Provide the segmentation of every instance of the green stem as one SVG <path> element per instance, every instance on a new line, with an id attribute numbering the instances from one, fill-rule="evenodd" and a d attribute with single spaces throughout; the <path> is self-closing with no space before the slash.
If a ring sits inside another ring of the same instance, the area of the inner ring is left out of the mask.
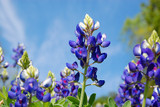
<path id="1" fill-rule="evenodd" d="M 90 48 L 88 46 L 87 54 L 87 58 L 86 62 L 85 67 L 83 78 L 83 82 L 82 87 L 81 94 L 79 107 L 83 107 L 83 103 L 84 95 L 86 84 L 86 77 L 85 76 L 87 72 L 89 61 L 90 52 Z"/>
<path id="2" fill-rule="evenodd" d="M 144 95 L 142 107 L 145 107 L 146 103 L 147 95 L 149 87 L 149 80 L 150 79 L 146 78 L 146 83 L 144 93 Z"/>
<path id="3" fill-rule="evenodd" d="M 32 99 L 32 94 L 31 92 L 29 100 L 29 104 L 28 107 L 30 107 L 30 106 L 32 102 L 31 103 Z"/>

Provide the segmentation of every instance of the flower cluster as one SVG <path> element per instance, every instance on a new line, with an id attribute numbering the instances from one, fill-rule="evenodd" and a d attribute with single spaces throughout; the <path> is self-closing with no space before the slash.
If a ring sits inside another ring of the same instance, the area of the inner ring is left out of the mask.
<path id="1" fill-rule="evenodd" d="M 140 82 L 142 78 L 142 76 L 140 72 L 133 73 L 129 73 L 127 69 L 125 69 L 123 73 L 122 77 L 121 77 L 124 82 L 123 84 L 120 84 L 120 88 L 118 90 L 119 93 L 118 94 L 115 99 L 115 100 L 119 106 L 121 106 L 128 100 L 130 100 L 132 104 L 132 106 L 139 105 L 141 105 L 142 99 L 143 101 L 142 95 L 144 91 L 144 85 L 140 83 Z"/>
<path id="2" fill-rule="evenodd" d="M 146 106 L 153 106 L 156 104 L 160 104 L 159 99 L 158 101 L 159 94 L 155 94 L 157 93 L 154 91 L 153 91 L 156 86 L 156 88 L 160 86 L 160 44 L 160 40 L 155 30 L 154 32 L 153 30 L 152 34 L 148 40 L 149 41 L 145 40 L 140 44 L 137 44 L 133 49 L 133 53 L 136 58 L 136 62 L 134 61 L 129 62 L 128 65 L 125 70 L 123 75 L 122 76 L 123 81 L 124 79 L 124 84 L 121 84 L 119 89 L 119 93 L 115 100 L 117 101 L 117 104 L 121 105 L 125 102 L 123 101 L 130 100 L 132 103 L 132 105 L 143 105 L 141 104 L 145 101 L 146 102 Z M 154 100 L 150 99 L 148 99 L 152 97 L 150 96 L 153 96 Z M 156 97 L 158 99 L 155 101 Z"/>
<path id="3" fill-rule="evenodd" d="M 78 83 L 76 83 L 79 79 L 79 74 L 80 76 L 79 72 L 75 74 L 75 72 L 73 72 L 69 69 L 67 67 L 62 71 L 60 73 L 61 79 L 60 81 L 56 81 L 56 84 L 54 90 L 55 94 L 54 96 L 56 99 L 56 101 L 62 98 L 64 98 L 68 96 L 72 96 L 75 97 L 77 96 L 78 88 L 78 86 L 79 88 Z"/>
<path id="4" fill-rule="evenodd" d="M 20 43 L 19 43 L 16 49 L 13 49 L 13 52 L 16 54 L 12 56 L 12 58 L 15 62 L 14 61 L 13 67 L 17 67 L 16 66 L 18 63 L 18 61 L 22 56 L 25 49 L 24 44 Z"/>
<path id="5" fill-rule="evenodd" d="M 34 95 L 37 99 L 37 101 L 49 102 L 51 100 L 51 96 L 50 92 L 46 89 L 44 88 L 48 87 L 47 88 L 51 86 L 53 76 L 52 73 L 49 72 L 48 74 L 48 78 L 44 81 L 42 83 L 38 82 L 39 72 L 37 68 L 36 68 L 32 65 L 30 60 L 29 60 L 27 52 L 25 51 L 21 59 L 19 59 L 19 64 L 22 68 L 22 69 L 17 77 L 13 82 L 12 80 L 11 86 L 12 84 L 11 89 L 8 93 L 8 97 L 11 99 L 16 99 L 15 106 L 16 107 L 25 107 L 29 106 L 32 102 L 32 97 L 34 97 Z M 10 105 L 13 106 L 13 104 Z"/>
<path id="6" fill-rule="evenodd" d="M 107 57 L 107 53 L 102 53 L 100 49 L 100 47 L 102 47 L 104 48 L 109 46 L 110 45 L 110 41 L 105 41 L 106 37 L 106 35 L 99 32 L 97 36 L 93 36 L 93 32 L 99 28 L 100 26 L 99 22 L 97 21 L 96 23 L 87 13 L 84 20 L 84 23 L 81 22 L 77 25 L 75 33 L 77 38 L 77 40 L 75 41 L 70 40 L 69 43 L 69 44 L 71 47 L 71 52 L 76 56 L 79 61 L 80 59 L 80 66 L 85 69 L 85 72 L 79 72 L 81 71 L 77 70 L 78 66 L 77 62 L 72 63 L 74 64 L 66 63 L 66 66 L 73 71 L 77 71 L 83 75 L 86 77 L 84 78 L 89 78 L 94 81 L 96 82 L 94 83 L 92 84 L 94 85 L 101 86 L 103 85 L 105 81 L 103 80 L 98 80 L 97 78 L 97 74 L 96 74 L 98 69 L 95 67 L 90 66 L 95 63 L 102 63 Z M 91 58 L 93 61 L 94 62 L 90 64 L 89 61 Z"/>
<path id="7" fill-rule="evenodd" d="M 15 106 L 17 107 L 21 106 L 23 107 L 27 107 L 27 105 L 31 100 L 32 96 L 36 96 L 37 99 L 44 102 L 47 102 L 51 100 L 51 96 L 50 93 L 46 93 L 45 91 L 46 90 L 40 87 L 39 86 L 39 85 L 36 79 L 32 78 L 28 78 L 21 87 L 20 84 L 16 83 L 18 84 L 12 84 L 11 90 L 8 93 L 8 97 L 11 99 L 17 99 L 15 103 Z"/>

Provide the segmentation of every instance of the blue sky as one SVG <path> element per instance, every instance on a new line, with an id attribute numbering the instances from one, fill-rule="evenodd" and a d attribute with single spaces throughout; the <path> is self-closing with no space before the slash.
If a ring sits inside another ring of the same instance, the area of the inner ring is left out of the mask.
<path id="1" fill-rule="evenodd" d="M 97 92 L 97 96 L 107 95 L 110 91 L 117 91 L 118 85 L 122 82 L 120 77 L 122 74 L 125 66 L 133 59 L 132 50 L 133 46 L 128 52 L 126 48 L 127 43 L 122 42 L 120 33 L 125 20 L 129 17 L 132 18 L 140 11 L 140 4 L 143 2 L 148 2 L 145 0 L 44 0 L 46 1 L 40 0 L 11 0 L 0 0 L 0 42 L 3 47 L 5 52 L 6 60 L 10 61 L 10 57 L 13 53 L 12 52 L 12 48 L 16 47 L 19 42 L 23 42 L 25 45 L 30 58 L 33 62 L 33 65 L 39 69 L 40 73 L 40 79 L 43 80 L 45 79 L 49 70 L 53 72 L 58 80 L 60 79 L 59 72 L 65 67 L 65 63 L 68 62 L 72 63 L 73 61 L 77 60 L 73 54 L 71 54 L 69 45 L 67 41 L 76 39 L 74 33 L 76 25 L 81 21 L 83 21 L 85 14 L 88 13 L 94 20 L 98 20 L 100 23 L 100 27 L 98 31 L 106 34 L 107 36 L 107 40 L 111 40 L 111 44 L 109 48 L 102 50 L 108 53 L 108 57 L 104 63 L 94 65 L 99 68 L 98 71 L 98 78 L 106 80 L 106 84 L 101 88 L 93 86 L 87 88 L 86 90 L 89 95 L 93 92 Z M 94 34 L 95 36 L 98 32 L 95 32 Z"/>

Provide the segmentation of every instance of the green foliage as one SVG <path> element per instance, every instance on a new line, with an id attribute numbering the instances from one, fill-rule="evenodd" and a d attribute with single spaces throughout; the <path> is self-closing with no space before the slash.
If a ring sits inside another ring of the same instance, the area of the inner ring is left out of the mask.
<path id="1" fill-rule="evenodd" d="M 105 107 L 118 107 L 115 102 L 113 98 L 108 98 L 108 103 L 103 106 Z M 131 107 L 131 103 L 129 99 L 128 101 L 125 102 L 122 107 Z"/>
<path id="2" fill-rule="evenodd" d="M 54 105 L 52 106 L 54 107 L 63 107 L 62 105 L 56 104 Z M 67 106 L 63 106 L 65 107 L 67 107 Z"/>
<path id="3" fill-rule="evenodd" d="M 148 38 L 150 34 L 153 30 L 156 30 L 159 35 L 160 31 L 160 27 L 159 25 L 160 19 L 160 1 L 158 0 L 149 0 L 149 4 L 145 4 L 143 2 L 141 5 L 141 12 L 136 15 L 133 19 L 129 18 L 127 18 L 125 22 L 122 30 L 122 34 L 125 35 L 124 40 L 124 41 L 128 41 L 129 45 L 135 44 L 135 42 L 139 43 L 144 39 Z M 128 40 L 129 37 L 129 42 Z"/>
<path id="4" fill-rule="evenodd" d="M 79 105 L 79 100 L 77 98 L 70 96 L 69 96 L 66 98 L 72 102 L 72 104 L 77 105 Z"/>
<path id="5" fill-rule="evenodd" d="M 3 86 L 2 90 L 4 97 L 5 95 L 5 99 L 6 101 L 8 97 L 8 93 L 5 86 Z"/>
<path id="6" fill-rule="evenodd" d="M 3 107 L 7 107 L 11 104 L 9 103 L 13 103 L 14 105 L 15 101 L 15 100 L 10 99 L 8 96 L 8 92 L 5 86 L 2 87 L 2 93 L 0 90 L 0 101 L 3 100 L 3 104 L 1 105 L 0 106 Z"/>
<path id="7" fill-rule="evenodd" d="M 85 91 L 84 96 L 83 103 L 84 107 L 89 107 L 93 106 L 94 100 L 95 102 L 96 94 L 97 93 L 93 93 L 90 97 L 88 101 L 87 99 L 87 95 Z M 78 91 L 78 99 L 80 99 L 81 95 L 81 90 L 83 89 L 79 88 Z"/>
<path id="8" fill-rule="evenodd" d="M 90 96 L 89 101 L 89 103 L 91 106 L 94 102 L 96 97 L 96 94 L 94 93 Z"/>
<path id="9" fill-rule="evenodd" d="M 110 98 L 108 99 L 109 107 L 117 107 L 117 106 L 113 98 Z"/>
<path id="10" fill-rule="evenodd" d="M 108 104 L 108 99 L 109 99 L 109 97 L 111 97 L 111 98 L 115 99 L 116 96 L 117 94 L 115 92 L 110 92 L 107 96 L 102 96 L 96 99 L 96 100 L 94 101 L 94 103 L 93 103 L 93 107 L 96 107 L 97 104 L 101 104 L 101 105 Z M 110 96 L 108 97 L 108 96 Z"/>
<path id="11" fill-rule="evenodd" d="M 43 105 L 43 107 L 52 107 L 52 104 L 49 102 L 44 102 Z"/>
<path id="12" fill-rule="evenodd" d="M 2 99 L 6 99 L 6 98 L 2 92 L 0 92 L 0 98 Z"/>
<path id="13" fill-rule="evenodd" d="M 129 100 L 125 102 L 122 107 L 131 107 L 131 102 Z"/>

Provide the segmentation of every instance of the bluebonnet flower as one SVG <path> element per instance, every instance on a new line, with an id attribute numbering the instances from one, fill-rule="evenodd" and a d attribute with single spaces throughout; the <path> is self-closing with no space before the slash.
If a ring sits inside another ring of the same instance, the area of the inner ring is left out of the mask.
<path id="1" fill-rule="evenodd" d="M 29 78 L 31 78 L 38 79 L 39 75 L 39 73 L 38 69 L 31 65 L 28 67 L 28 68 L 23 70 L 20 74 L 20 78 L 24 83 L 26 79 L 27 80 Z"/>
<path id="2" fill-rule="evenodd" d="M 12 50 L 14 51 L 12 52 L 16 52 L 15 53 L 14 57 L 13 55 L 12 58 L 15 62 L 13 65 L 13 67 L 16 67 L 17 64 L 19 59 L 21 58 L 25 49 L 24 45 L 21 43 L 19 43 L 17 48 Z"/>
<path id="3" fill-rule="evenodd" d="M 68 76 L 67 79 L 64 79 L 65 77 L 61 72 L 61 76 L 63 79 L 61 79 L 61 84 L 64 86 L 60 86 L 63 88 L 64 87 L 71 82 L 78 82 L 79 80 L 80 74 L 81 74 L 87 78 L 91 79 L 94 82 L 90 85 L 95 85 L 99 87 L 103 86 L 105 82 L 104 80 L 98 80 L 96 72 L 97 74 L 98 69 L 95 67 L 90 66 L 93 65 L 95 63 L 102 63 L 107 57 L 107 53 L 105 53 L 101 52 L 101 47 L 104 48 L 108 47 L 110 45 L 110 41 L 106 41 L 106 34 L 102 34 L 100 31 L 97 36 L 93 36 L 93 32 L 99 28 L 100 27 L 100 23 L 97 21 L 96 23 L 87 13 L 84 20 L 84 24 L 83 22 L 81 22 L 76 26 L 76 30 L 75 32 L 77 39 L 76 41 L 71 40 L 70 39 L 69 44 L 71 47 L 71 51 L 77 58 L 80 62 L 80 66 L 86 70 L 85 72 L 82 72 L 78 70 L 78 63 L 76 62 L 72 63 L 74 64 L 66 63 L 66 65 L 67 67 L 74 72 L 72 75 Z M 90 64 L 89 60 L 93 60 L 94 61 Z M 73 85 L 73 89 L 76 89 L 75 92 L 77 92 L 77 90 Z M 60 94 L 57 94 L 57 96 L 60 96 Z M 74 94 L 73 94 L 74 96 L 76 95 Z M 59 87 L 59 82 L 58 85 Z M 57 91 L 57 88 L 56 89 Z"/>
<path id="4" fill-rule="evenodd" d="M 99 45 L 98 47 L 97 45 L 92 53 L 92 58 L 95 62 L 100 63 L 104 61 L 106 59 L 107 55 L 106 53 L 101 53 Z"/>
<path id="5" fill-rule="evenodd" d="M 3 68 L 8 68 L 9 66 L 9 64 L 10 63 L 6 62 L 3 64 Z"/>
<path id="6" fill-rule="evenodd" d="M 6 69 L 7 68 L 4 68 L 0 76 L 4 84 L 6 81 L 7 80 L 9 79 L 8 73 Z"/>
<path id="7" fill-rule="evenodd" d="M 58 93 L 61 91 L 61 84 L 57 83 L 55 86 L 54 90 L 57 94 Z"/>
<path id="8" fill-rule="evenodd" d="M 21 94 L 17 97 L 17 101 L 15 103 L 15 107 L 27 107 L 27 99 L 26 95 L 22 94 Z"/>
<path id="9" fill-rule="evenodd" d="M 66 65 L 69 69 L 74 70 L 78 68 L 78 66 L 77 62 L 75 62 L 72 64 L 66 63 Z"/>
<path id="10" fill-rule="evenodd" d="M 21 92 L 20 86 L 18 85 L 14 85 L 10 88 L 12 89 L 8 92 L 8 97 L 11 99 L 16 99 L 17 97 Z"/>
<path id="11" fill-rule="evenodd" d="M 156 54 L 159 55 L 160 53 L 160 43 L 156 42 L 155 47 L 154 49 Z"/>
<path id="12" fill-rule="evenodd" d="M 50 76 L 49 78 L 48 78 L 44 81 L 42 82 L 42 86 L 46 88 L 50 87 L 52 84 L 52 80 Z"/>
<path id="13" fill-rule="evenodd" d="M 70 91 L 67 89 L 62 89 L 62 94 L 65 98 L 66 97 L 68 96 Z"/>
<path id="14" fill-rule="evenodd" d="M 121 84 L 119 90 L 119 92 L 115 100 L 119 106 L 122 106 L 123 105 L 125 101 L 130 100 L 133 107 L 134 106 L 142 106 L 143 99 L 145 87 L 148 85 L 149 90 L 148 90 L 147 94 L 149 93 L 149 95 L 147 95 L 146 101 L 146 107 L 158 107 L 160 106 L 159 93 L 155 91 L 156 90 L 154 89 L 159 90 L 159 88 L 155 88 L 160 86 L 160 68 L 159 70 L 160 64 L 160 58 L 159 53 L 160 55 L 160 49 L 159 38 L 156 32 L 154 30 L 150 38 L 149 36 L 148 42 L 147 40 L 145 40 L 140 44 L 135 45 L 135 46 L 133 49 L 133 53 L 137 59 L 137 63 L 133 62 L 135 61 L 129 62 L 129 63 L 122 76 L 122 80 L 124 81 L 124 84 Z M 148 81 L 149 83 L 146 82 Z"/>
<path id="15" fill-rule="evenodd" d="M 71 89 L 70 96 L 72 96 L 76 97 L 77 95 L 78 90 L 79 86 L 77 85 L 72 85 Z"/>
<path id="16" fill-rule="evenodd" d="M 78 59 L 82 59 L 86 57 L 87 57 L 87 49 L 85 47 L 81 48 L 80 47 L 76 50 L 75 54 Z"/>
<path id="17" fill-rule="evenodd" d="M 45 102 L 49 102 L 51 99 L 51 94 L 49 93 L 48 92 L 45 96 L 44 94 L 45 90 L 42 88 L 38 88 L 36 91 L 36 97 L 41 101 Z"/>
<path id="18" fill-rule="evenodd" d="M 94 36 L 89 36 L 87 42 L 88 47 L 90 44 L 91 47 L 95 47 L 96 45 L 96 40 Z"/>
<path id="19" fill-rule="evenodd" d="M 95 85 L 99 87 L 103 86 L 105 82 L 104 80 L 98 80 Z"/>
<path id="20" fill-rule="evenodd" d="M 78 72 L 77 72 L 74 77 L 75 77 L 74 80 L 74 81 L 78 82 L 80 77 L 80 73 Z"/>
<path id="21" fill-rule="evenodd" d="M 141 105 L 141 103 L 143 99 L 142 97 L 141 97 L 144 91 L 144 86 L 145 85 L 141 84 L 142 76 L 143 76 L 140 71 L 139 73 L 137 68 L 137 70 L 136 72 L 134 68 L 134 70 L 132 69 L 131 68 L 131 67 L 136 68 L 136 64 L 135 64 L 132 62 L 131 61 L 128 65 L 128 67 L 126 67 L 123 73 L 122 78 L 122 80 L 125 82 L 122 84 L 120 84 L 120 88 L 118 90 L 118 94 L 115 99 L 116 102 L 119 107 L 121 107 L 125 102 L 125 101 L 129 100 L 131 101 L 131 105 L 134 106 Z M 133 70 L 132 72 L 129 70 Z"/>
<path id="22" fill-rule="evenodd" d="M 96 80 L 97 80 L 97 74 L 96 76 L 97 68 L 95 67 L 88 67 L 87 72 L 85 76 L 92 79 L 93 81 Z"/>
<path id="23" fill-rule="evenodd" d="M 78 82 L 80 74 L 79 76 L 79 72 L 77 73 L 74 72 L 75 68 L 73 71 L 71 71 L 67 68 L 64 69 L 64 70 L 60 72 L 61 78 L 61 80 L 60 81 L 56 81 L 56 84 L 54 88 L 55 95 L 54 96 L 56 99 L 56 101 L 60 99 L 68 96 L 72 96 L 76 97 L 78 90 L 78 84 L 77 86 L 75 82 Z"/>
<path id="24" fill-rule="evenodd" d="M 30 78 L 26 80 L 24 84 L 24 86 L 25 90 L 29 92 L 30 93 L 31 93 L 37 90 L 38 86 L 38 84 L 37 80 L 33 78 Z"/>

